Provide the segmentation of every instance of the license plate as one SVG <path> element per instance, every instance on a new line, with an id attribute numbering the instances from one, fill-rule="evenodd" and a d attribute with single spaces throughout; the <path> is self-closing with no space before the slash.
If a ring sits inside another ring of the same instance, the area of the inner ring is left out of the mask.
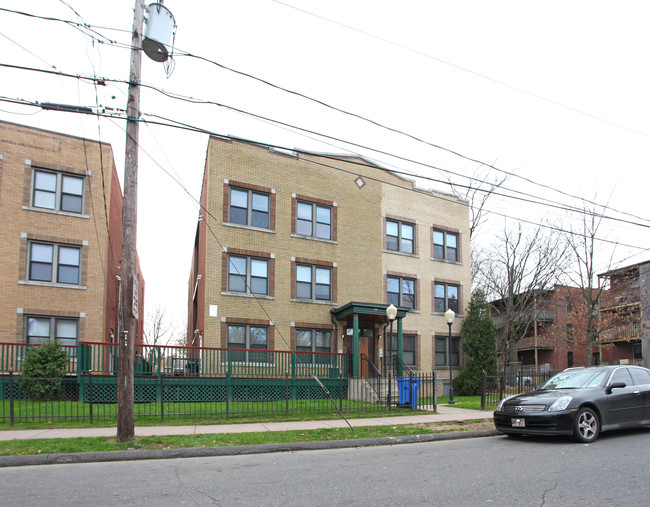
<path id="1" fill-rule="evenodd" d="M 522 428 L 526 426 L 525 423 L 525 419 L 521 418 L 512 418 L 511 421 L 512 427 L 517 427 Z"/>

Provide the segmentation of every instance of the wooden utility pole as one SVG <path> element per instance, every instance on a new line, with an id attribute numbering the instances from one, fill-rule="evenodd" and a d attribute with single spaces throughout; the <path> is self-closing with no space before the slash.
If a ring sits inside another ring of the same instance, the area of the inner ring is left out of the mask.
<path id="1" fill-rule="evenodd" d="M 121 274 L 125 295 L 123 302 L 123 328 L 119 338 L 118 383 L 117 381 L 118 401 L 117 442 L 125 442 L 133 440 L 135 436 L 134 413 L 134 373 L 133 369 L 134 343 L 139 315 L 138 281 L 136 243 L 137 235 L 137 189 L 140 87 L 142 44 L 142 33 L 144 17 L 144 0 L 135 0 L 130 67 L 130 75 L 128 92 L 124 181 L 124 195 L 122 220 L 123 232 Z"/>

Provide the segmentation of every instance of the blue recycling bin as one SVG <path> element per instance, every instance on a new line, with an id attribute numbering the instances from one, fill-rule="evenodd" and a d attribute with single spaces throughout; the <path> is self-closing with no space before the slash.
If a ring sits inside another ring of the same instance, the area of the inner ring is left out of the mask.
<path id="1" fill-rule="evenodd" d="M 398 407 L 407 408 L 418 409 L 418 400 L 420 380 L 419 378 L 396 378 L 398 385 Z"/>

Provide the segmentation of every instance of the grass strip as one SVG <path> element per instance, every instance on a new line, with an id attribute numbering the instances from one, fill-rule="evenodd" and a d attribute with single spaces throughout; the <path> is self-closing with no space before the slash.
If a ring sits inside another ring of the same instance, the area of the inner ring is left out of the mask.
<path id="1" fill-rule="evenodd" d="M 0 456 L 111 451 L 133 449 L 162 449 L 229 446 L 338 440 L 403 436 L 471 430 L 486 422 L 479 420 L 473 420 L 450 423 L 444 422 L 414 425 L 376 426 L 357 427 L 352 430 L 348 428 L 328 428 L 309 430 L 296 430 L 272 432 L 207 434 L 138 437 L 132 442 L 118 443 L 115 438 L 97 437 L 82 437 L 63 439 L 41 439 L 0 441 Z"/>

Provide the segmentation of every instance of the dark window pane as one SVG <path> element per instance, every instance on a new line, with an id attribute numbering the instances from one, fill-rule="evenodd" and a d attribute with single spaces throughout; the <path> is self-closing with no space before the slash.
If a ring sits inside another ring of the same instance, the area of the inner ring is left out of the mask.
<path id="1" fill-rule="evenodd" d="M 330 300 L 331 298 L 330 293 L 330 289 L 329 285 L 316 284 L 316 299 L 323 300 Z"/>
<path id="2" fill-rule="evenodd" d="M 386 239 L 386 249 L 389 250 L 394 251 L 398 251 L 398 239 L 397 237 L 387 236 Z"/>
<path id="3" fill-rule="evenodd" d="M 248 210 L 234 207 L 230 207 L 230 222 L 240 224 L 247 225 L 247 211 Z"/>
<path id="4" fill-rule="evenodd" d="M 268 348 L 268 329 L 263 327 L 250 327 L 250 348 Z"/>
<path id="5" fill-rule="evenodd" d="M 32 262 L 30 266 L 30 280 L 41 281 L 45 281 L 52 282 L 52 264 L 48 264 Z"/>
<path id="6" fill-rule="evenodd" d="M 254 210 L 252 212 L 252 226 L 262 228 L 269 228 L 269 220 L 268 213 Z"/>
<path id="7" fill-rule="evenodd" d="M 58 283 L 79 284 L 79 268 L 74 266 L 66 266 L 60 265 L 58 269 Z"/>
<path id="8" fill-rule="evenodd" d="M 82 213 L 82 198 L 77 196 L 67 195 L 63 194 L 61 202 L 61 210 L 64 211 L 76 213 Z"/>
<path id="9" fill-rule="evenodd" d="M 440 258 L 440 259 L 444 258 L 444 247 L 440 245 L 434 245 L 434 258 Z"/>
<path id="10" fill-rule="evenodd" d="M 255 294 L 268 294 L 267 285 L 267 279 L 263 278 L 251 277 L 251 292 Z"/>
<path id="11" fill-rule="evenodd" d="M 296 346 L 306 350 L 311 351 L 312 339 L 312 334 L 310 330 L 296 330 Z"/>
<path id="12" fill-rule="evenodd" d="M 311 299 L 311 283 L 297 282 L 296 287 L 296 297 L 303 299 Z"/>

